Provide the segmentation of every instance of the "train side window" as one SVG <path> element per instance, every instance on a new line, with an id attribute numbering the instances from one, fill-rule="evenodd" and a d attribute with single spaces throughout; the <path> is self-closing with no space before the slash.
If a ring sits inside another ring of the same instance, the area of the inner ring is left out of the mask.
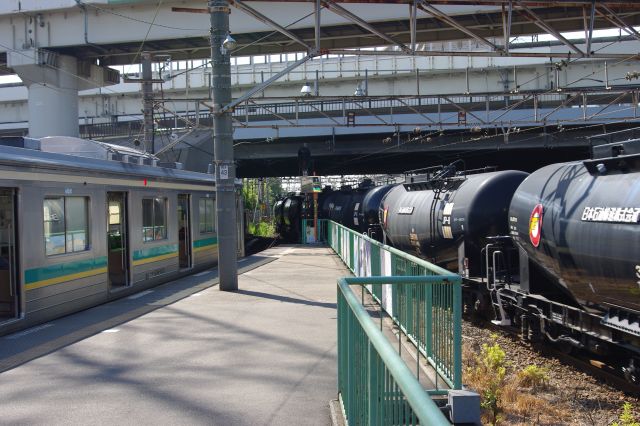
<path id="1" fill-rule="evenodd" d="M 146 242 L 167 239 L 166 213 L 167 205 L 167 198 L 146 198 L 142 200 L 143 228 L 143 241 Z"/>
<path id="2" fill-rule="evenodd" d="M 215 232 L 215 207 L 213 199 L 205 198 L 201 198 L 199 201 L 199 230 L 201 234 L 206 233 L 211 233 Z"/>
<path id="3" fill-rule="evenodd" d="M 44 221 L 45 252 L 48 256 L 67 253 L 79 252 L 89 250 L 88 197 L 54 197 L 45 199 L 43 203 Z"/>

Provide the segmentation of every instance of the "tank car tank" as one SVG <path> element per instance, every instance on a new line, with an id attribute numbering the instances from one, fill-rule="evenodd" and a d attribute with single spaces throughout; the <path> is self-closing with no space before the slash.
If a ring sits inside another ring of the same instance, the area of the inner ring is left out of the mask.
<path id="1" fill-rule="evenodd" d="M 283 216 L 285 239 L 291 242 L 300 242 L 301 224 L 301 210 L 303 201 L 303 197 L 296 195 L 291 195 L 285 199 L 283 206 Z"/>
<path id="2" fill-rule="evenodd" d="M 342 186 L 339 190 L 329 193 L 325 198 L 322 204 L 321 213 L 322 218 L 329 219 L 340 224 L 344 224 L 350 202 L 353 194 L 353 190 L 351 186 Z"/>
<path id="3" fill-rule="evenodd" d="M 368 190 L 359 207 L 357 213 L 357 219 L 354 218 L 354 224 L 358 226 L 359 231 L 367 234 L 371 237 L 381 242 L 383 237 L 382 229 L 380 225 L 379 214 L 379 207 L 384 196 L 396 185 L 392 184 L 387 184 L 389 185 L 378 186 Z"/>
<path id="4" fill-rule="evenodd" d="M 450 270 L 459 272 L 468 277 L 478 276 L 482 273 L 481 260 L 481 251 L 485 244 L 487 236 L 508 234 L 507 224 L 508 210 L 512 195 L 520 183 L 526 178 L 527 174 L 519 171 L 486 172 L 474 174 L 458 173 L 450 166 L 436 173 L 411 178 L 405 184 L 394 187 L 385 196 L 380 207 L 380 214 L 383 230 L 388 243 L 402 250 L 412 252 Z"/>
<path id="5" fill-rule="evenodd" d="M 595 147 L 592 160 L 550 165 L 531 174 L 515 192 L 509 212 L 511 234 L 525 256 L 520 265 L 527 265 L 527 257 L 542 271 L 544 276 L 560 286 L 581 305 L 597 305 L 609 308 L 609 317 L 620 321 L 625 317 L 618 312 L 618 308 L 640 313 L 640 140 Z M 536 279 L 528 280 L 528 269 L 521 270 L 523 287 L 535 291 Z"/>
<path id="6" fill-rule="evenodd" d="M 276 230 L 278 234 L 282 235 L 284 231 L 284 219 L 283 214 L 284 200 L 282 198 L 275 201 L 273 208 L 274 221 Z"/>
<path id="7" fill-rule="evenodd" d="M 351 195 L 346 204 L 346 211 L 344 212 L 341 224 L 351 229 L 361 232 L 366 232 L 366 227 L 363 226 L 360 220 L 363 203 L 364 199 L 369 192 L 375 188 L 375 184 L 369 179 L 365 179 L 360 183 L 356 189 L 352 190 Z"/>

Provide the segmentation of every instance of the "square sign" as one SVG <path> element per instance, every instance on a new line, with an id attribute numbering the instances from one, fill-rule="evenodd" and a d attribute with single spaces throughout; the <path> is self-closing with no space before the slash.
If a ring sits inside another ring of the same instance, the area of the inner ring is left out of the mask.
<path id="1" fill-rule="evenodd" d="M 302 176 L 301 179 L 301 193 L 307 193 L 305 194 L 313 193 L 317 193 L 322 192 L 321 181 L 320 177 L 316 176 Z"/>

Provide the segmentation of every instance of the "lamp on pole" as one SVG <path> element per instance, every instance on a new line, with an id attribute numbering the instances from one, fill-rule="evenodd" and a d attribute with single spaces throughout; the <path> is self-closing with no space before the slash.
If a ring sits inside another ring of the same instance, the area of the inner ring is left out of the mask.
<path id="1" fill-rule="evenodd" d="M 212 64 L 213 110 L 214 173 L 216 185 L 215 189 L 216 197 L 216 220 L 218 239 L 218 256 L 219 286 L 221 291 L 234 291 L 238 290 L 237 263 L 236 209 L 235 194 L 235 166 L 233 156 L 233 134 L 231 114 L 230 110 L 222 111 L 223 107 L 231 103 L 231 79 L 230 52 L 235 46 L 235 40 L 230 36 L 229 27 L 229 20 L 230 8 L 227 0 L 208 0 L 211 23 L 211 54 Z"/>

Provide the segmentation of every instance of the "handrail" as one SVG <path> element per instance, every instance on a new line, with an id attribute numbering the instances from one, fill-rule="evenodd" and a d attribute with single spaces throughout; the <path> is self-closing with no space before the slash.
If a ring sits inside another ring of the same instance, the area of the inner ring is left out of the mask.
<path id="1" fill-rule="evenodd" d="M 388 245 L 379 242 L 363 234 L 356 233 L 355 231 L 340 224 L 331 221 L 331 224 L 348 232 L 355 234 L 364 239 L 372 244 L 377 246 L 384 250 L 394 254 L 402 258 L 410 260 L 412 263 L 425 268 L 434 274 L 441 275 L 451 275 L 451 272 L 443 268 L 433 264 L 423 259 L 411 255 L 405 252 Z"/>
<path id="2" fill-rule="evenodd" d="M 329 245 L 355 275 L 367 278 L 351 278 L 353 283 L 366 282 L 363 286 L 414 344 L 448 386 L 454 389 L 462 389 L 462 324 L 462 302 L 461 277 L 443 268 L 384 244 L 329 220 L 327 238 Z"/>
<path id="3" fill-rule="evenodd" d="M 421 425 L 449 425 L 450 423 L 420 384 L 413 376 L 411 372 L 383 334 L 376 326 L 349 286 L 351 284 L 366 284 L 372 282 L 373 277 L 367 278 L 342 278 L 338 280 L 339 296 L 339 305 L 346 302 L 382 362 L 383 369 L 376 362 L 376 366 L 368 365 L 364 374 L 369 374 L 366 392 L 362 392 L 354 396 L 368 399 L 368 401 L 352 401 L 350 396 L 345 407 L 348 422 L 355 417 L 366 416 L 371 424 L 382 424 L 382 420 L 379 416 L 384 409 L 387 399 L 400 404 L 403 400 L 393 395 L 385 394 L 385 382 L 381 385 L 378 381 L 379 377 L 378 372 L 386 369 L 402 392 L 402 396 L 407 402 Z M 350 365 L 352 360 L 346 360 L 344 351 L 349 350 L 339 343 L 339 381 L 341 395 L 345 395 L 351 389 L 345 389 L 341 387 L 346 379 L 344 370 L 351 367 L 362 368 L 362 365 Z M 350 333 L 344 323 L 350 320 L 342 315 L 338 315 L 339 342 L 343 342 L 345 332 Z M 413 414 L 398 410 L 403 418 L 402 424 L 412 424 Z M 411 282 L 433 282 L 437 277 L 426 276 L 411 278 Z M 408 277 L 396 277 L 395 282 L 404 282 Z M 371 348 L 369 346 L 368 361 L 372 360 Z M 371 421 L 378 416 L 377 422 Z M 385 278 L 388 282 L 390 277 Z"/>

